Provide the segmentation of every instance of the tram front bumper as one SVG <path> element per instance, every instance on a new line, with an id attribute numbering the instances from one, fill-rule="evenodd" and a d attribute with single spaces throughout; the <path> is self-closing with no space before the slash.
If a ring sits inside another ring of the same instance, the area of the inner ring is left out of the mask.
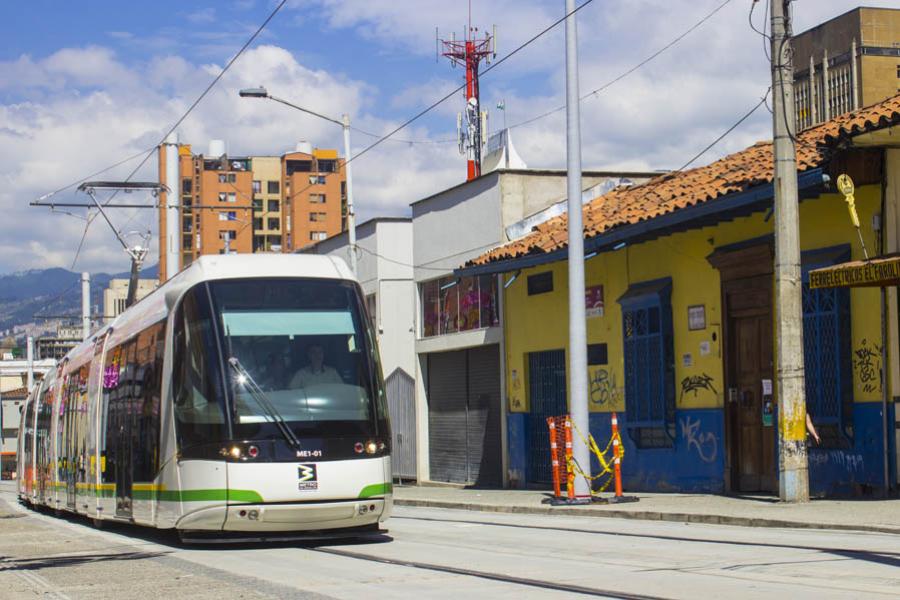
<path id="1" fill-rule="evenodd" d="M 317 503 L 242 504 L 211 507 L 194 512 L 182 518 L 175 527 L 185 530 L 207 530 L 218 529 L 235 532 L 272 532 L 313 531 L 363 527 L 376 524 L 386 516 L 385 508 L 388 503 L 385 498 L 371 498 L 349 501 L 337 501 Z"/>

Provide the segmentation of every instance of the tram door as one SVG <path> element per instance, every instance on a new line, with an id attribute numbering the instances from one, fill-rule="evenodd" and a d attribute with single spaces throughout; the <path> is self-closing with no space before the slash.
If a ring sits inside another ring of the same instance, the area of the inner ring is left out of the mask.
<path id="1" fill-rule="evenodd" d="M 74 511 L 76 503 L 76 478 L 77 460 L 75 448 L 76 444 L 76 437 L 75 424 L 77 407 L 72 400 L 76 397 L 71 391 L 77 384 L 77 374 L 74 373 L 67 378 L 67 384 L 64 384 L 60 401 L 64 403 L 61 417 L 64 421 L 63 425 L 64 431 L 64 447 L 60 449 L 65 465 L 64 470 L 66 497 L 66 506 Z"/>
<path id="2" fill-rule="evenodd" d="M 135 426 L 133 405 L 135 400 L 132 393 L 135 347 L 133 343 L 127 343 L 116 349 L 118 356 L 119 376 L 115 384 L 109 386 L 108 408 L 107 445 L 108 460 L 107 469 L 111 470 L 115 481 L 116 517 L 133 518 L 133 452 L 140 449 L 134 447 L 133 440 Z"/>

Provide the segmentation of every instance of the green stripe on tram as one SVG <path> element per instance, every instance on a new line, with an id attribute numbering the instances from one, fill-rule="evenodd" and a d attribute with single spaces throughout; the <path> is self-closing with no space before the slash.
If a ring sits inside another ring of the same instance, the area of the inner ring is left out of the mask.
<path id="1" fill-rule="evenodd" d="M 359 499 L 364 499 L 376 496 L 381 496 L 392 492 L 392 483 L 388 482 L 384 482 L 386 483 L 371 484 L 364 487 L 360 492 L 358 496 Z"/>

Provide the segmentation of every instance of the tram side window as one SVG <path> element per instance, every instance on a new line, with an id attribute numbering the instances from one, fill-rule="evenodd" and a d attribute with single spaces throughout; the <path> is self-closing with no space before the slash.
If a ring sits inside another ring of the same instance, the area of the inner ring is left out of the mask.
<path id="1" fill-rule="evenodd" d="M 164 353 L 165 323 L 161 322 L 148 328 L 139 334 L 137 338 L 134 369 L 134 381 L 132 389 L 133 399 L 131 407 L 135 413 L 136 431 L 136 440 L 134 460 L 134 481 L 153 481 L 158 471 L 159 460 L 160 409 L 161 377 Z"/>
<path id="2" fill-rule="evenodd" d="M 201 286 L 193 289 L 186 295 L 177 313 L 174 335 L 174 348 L 173 393 L 178 447 L 183 451 L 197 445 L 226 439 L 225 422 L 221 400 L 224 396 L 218 358 L 214 350 L 216 345 L 210 308 L 205 294 L 206 288 Z"/>
<path id="3" fill-rule="evenodd" d="M 23 426 L 24 428 L 23 443 L 24 447 L 23 452 L 25 469 L 30 469 L 33 457 L 34 423 L 34 412 L 37 396 L 33 396 L 31 400 L 28 402 L 26 407 Z"/>

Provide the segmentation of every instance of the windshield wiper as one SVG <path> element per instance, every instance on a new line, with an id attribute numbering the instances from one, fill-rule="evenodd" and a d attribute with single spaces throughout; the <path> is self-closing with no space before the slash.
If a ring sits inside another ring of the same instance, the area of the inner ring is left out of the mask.
<path id="1" fill-rule="evenodd" d="M 239 382 L 250 394 L 253 398 L 263 409 L 279 429 L 284 437 L 292 447 L 299 448 L 301 444 L 299 440 L 265 393 L 241 364 L 237 357 L 231 356 L 228 360 L 229 365 L 234 369 L 238 376 Z"/>

